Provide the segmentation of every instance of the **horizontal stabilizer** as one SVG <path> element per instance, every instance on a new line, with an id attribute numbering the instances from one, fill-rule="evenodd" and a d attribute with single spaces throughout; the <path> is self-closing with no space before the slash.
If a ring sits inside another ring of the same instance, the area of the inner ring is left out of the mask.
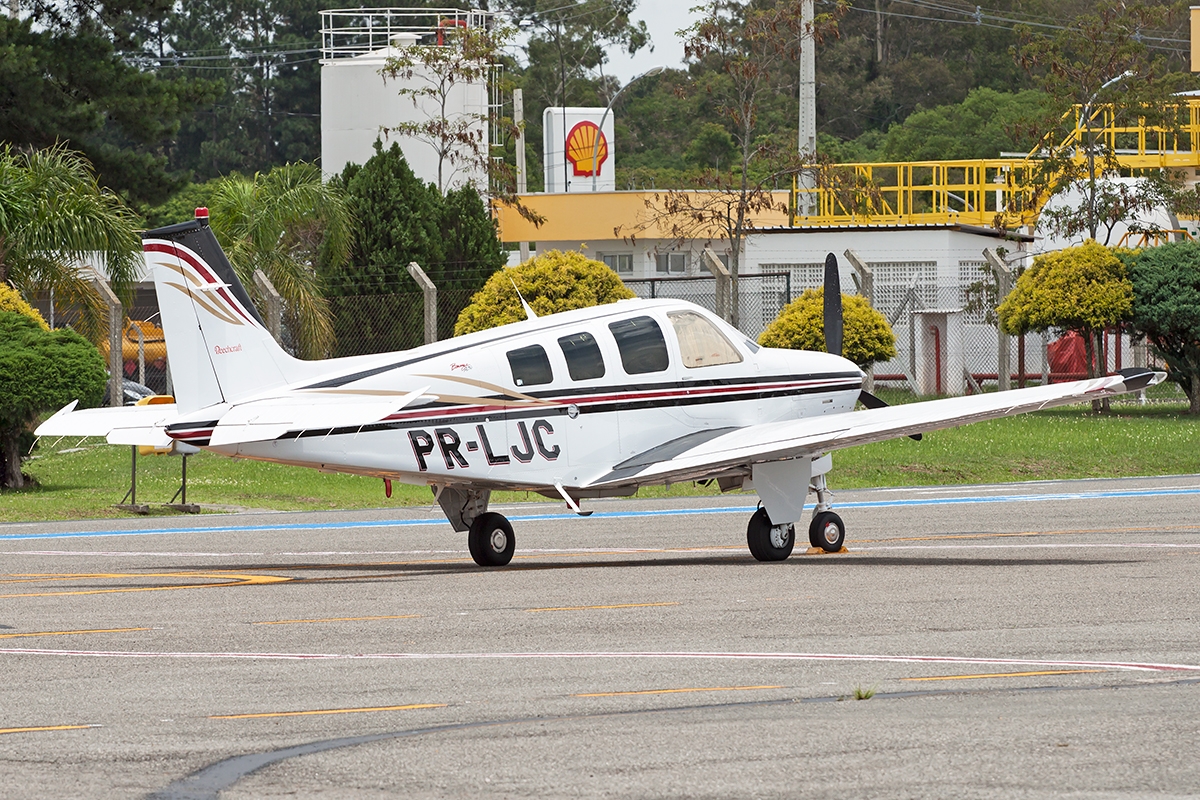
<path id="1" fill-rule="evenodd" d="M 213 447 L 260 441 L 271 441 L 289 432 L 298 431 L 358 427 L 378 422 L 422 398 L 428 386 L 403 395 L 381 396 L 349 396 L 338 394 L 297 393 L 256 400 L 235 406 L 222 416 L 211 437 L 208 445 Z"/>
<path id="2" fill-rule="evenodd" d="M 34 434 L 40 437 L 104 437 L 111 444 L 148 445 L 163 447 L 171 443 L 163 428 L 177 416 L 176 405 L 170 403 L 150 405 L 87 409 L 75 412 L 76 400 L 45 420 L 36 430 Z"/>

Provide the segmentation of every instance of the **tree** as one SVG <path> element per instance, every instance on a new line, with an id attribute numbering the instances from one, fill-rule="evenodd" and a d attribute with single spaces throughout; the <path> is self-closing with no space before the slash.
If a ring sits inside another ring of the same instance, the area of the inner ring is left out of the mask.
<path id="1" fill-rule="evenodd" d="M 1167 365 L 1168 377 L 1184 390 L 1190 401 L 1189 414 L 1200 414 L 1200 246 L 1193 241 L 1163 245 L 1138 251 L 1126 251 L 1125 260 L 1133 289 L 1133 305 L 1130 323 L 1136 334 L 1145 338 Z"/>
<path id="2" fill-rule="evenodd" d="M 101 177 L 99 182 L 131 200 L 158 202 L 181 184 L 183 177 L 171 169 L 168 159 L 173 138 L 190 110 L 215 96 L 213 83 L 192 73 L 161 74 L 154 69 L 155 33 L 166 21 L 171 7 L 160 0 L 135 0 L 131 2 L 60 3 L 44 2 L 21 3 L 30 9 L 25 19 L 0 18 L 0 139 L 21 147 L 50 148 L 62 143 L 84 153 Z"/>
<path id="3" fill-rule="evenodd" d="M 141 241 L 136 229 L 137 217 L 113 192 L 100 188 L 89 163 L 84 157 L 61 146 L 27 152 L 17 152 L 8 144 L 0 150 L 0 283 L 8 281 L 27 295 L 36 290 L 53 290 L 61 303 L 77 305 L 85 312 L 80 324 L 84 333 L 93 338 L 100 334 L 99 321 L 106 312 L 102 301 L 79 266 L 93 263 L 98 255 L 118 296 L 128 297 L 142 263 Z"/>
<path id="4" fill-rule="evenodd" d="M 1139 121 L 1171 131 L 1179 126 L 1177 99 L 1171 95 L 1182 86 L 1183 78 L 1168 73 L 1167 58 L 1152 52 L 1142 33 L 1168 21 L 1167 7 L 1120 0 L 1103 0 L 1052 37 L 1025 27 L 1019 29 L 1023 41 L 1017 52 L 1017 62 L 1039 80 L 1050 101 L 1048 115 L 1037 124 L 1045 134 L 1035 179 L 1035 204 L 1040 205 L 1046 198 L 1072 190 L 1082 196 L 1082 203 L 1073 203 L 1048 216 L 1043 226 L 1052 234 L 1069 236 L 1086 231 L 1088 239 L 1097 240 L 1099 227 L 1105 219 L 1123 219 L 1160 201 L 1159 190 L 1174 179 L 1164 174 L 1116 192 L 1101 178 L 1117 172 L 1117 137 L 1098 137 L 1094 131 L 1103 128 L 1136 127 Z"/>
<path id="5" fill-rule="evenodd" d="M 648 198 L 646 226 L 655 225 L 677 240 L 716 238 L 728 239 L 730 249 L 729 268 L 731 275 L 731 323 L 737 326 L 739 310 L 738 280 L 742 245 L 747 232 L 754 228 L 754 217 L 769 211 L 787 211 L 773 197 L 772 190 L 787 184 L 804 168 L 794 140 L 760 128 L 759 112 L 763 99 L 777 92 L 775 81 L 779 62 L 795 63 L 803 47 L 811 47 L 824 35 L 835 29 L 836 12 L 818 15 L 810 25 L 803 19 L 803 0 L 781 0 L 758 4 L 736 0 L 711 0 L 703 17 L 685 32 L 685 55 L 714 73 L 705 85 L 718 116 L 726 121 L 735 151 L 729 171 L 707 170 L 701 180 L 700 191 L 670 190 Z"/>
<path id="6" fill-rule="evenodd" d="M 884 315 L 875 309 L 862 296 L 843 294 L 843 356 L 863 368 L 896 357 L 895 337 Z M 781 311 L 780 315 L 763 331 L 758 340 L 761 346 L 826 352 L 824 329 L 824 286 L 805 291 Z"/>
<path id="7" fill-rule="evenodd" d="M 306 162 L 280 166 L 265 174 L 256 172 L 251 178 L 233 177 L 223 180 L 212 199 L 212 226 L 241 282 L 253 292 L 253 273 L 260 268 L 280 294 L 285 305 L 285 318 L 300 357 L 315 358 L 326 356 L 333 344 L 333 327 L 317 268 L 318 258 L 339 266 L 348 261 L 353 233 L 353 217 L 340 188 L 323 182 L 319 167 Z"/>
<path id="8" fill-rule="evenodd" d="M 1105 329 L 1121 324 L 1129 318 L 1133 303 L 1133 289 L 1121 260 L 1108 248 L 1090 240 L 1080 246 L 1037 256 L 1032 267 L 1020 275 L 1013 290 L 997 308 L 1001 332 L 1010 335 L 1022 335 L 1029 331 L 1044 331 L 1055 329 L 1078 332 L 1084 340 L 1088 377 L 1099 377 L 1107 372 L 1103 361 L 1103 334 Z M 1093 401 L 1093 408 L 1098 411 L 1103 407 L 1102 401 Z"/>
<path id="9" fill-rule="evenodd" d="M 518 290 L 537 315 L 542 316 L 562 311 L 610 303 L 635 296 L 606 264 L 587 258 L 582 253 L 551 250 L 516 267 L 494 274 L 459 315 L 454 331 L 456 336 L 523 320 L 526 315 L 517 294 Z"/>
<path id="10" fill-rule="evenodd" d="M 102 358 L 95 347 L 69 328 L 49 332 L 27 315 L 11 311 L 0 311 L 0 467 L 0 487 L 19 490 L 25 486 L 25 478 L 21 471 L 21 459 L 32 425 L 41 413 L 59 408 L 76 399 L 84 406 L 94 406 L 100 401 L 107 378 Z"/>
<path id="11" fill-rule="evenodd" d="M 475 188 L 464 185 L 442 197 L 436 188 L 419 180 L 410 169 L 397 143 L 385 150 L 377 143 L 376 154 L 362 166 L 348 165 L 338 180 L 345 188 L 348 202 L 356 220 L 357 231 L 349 261 L 339 267 L 323 264 L 323 275 L 336 311 L 334 321 L 338 339 L 337 354 L 348 355 L 411 347 L 423 343 L 420 290 L 407 271 L 407 264 L 415 261 L 438 287 L 439 337 L 450 336 L 458 314 L 489 276 L 505 264 L 507 257 L 498 239 L 495 223 Z"/>
<path id="12" fill-rule="evenodd" d="M 490 147 L 486 134 L 489 117 L 485 112 L 451 111 L 453 101 L 465 92 L 488 84 L 493 63 L 513 32 L 508 26 L 452 28 L 440 33 L 438 45 L 416 45 L 402 48 L 388 58 L 381 72 L 385 77 L 400 80 L 399 96 L 412 100 L 413 107 L 427 111 L 432 107 L 436 111 L 417 121 L 401 122 L 383 129 L 385 136 L 394 133 L 419 140 L 432 148 L 437 160 L 437 189 L 446 194 L 455 176 L 461 173 L 470 181 L 472 175 L 487 175 L 490 167 Z"/>
<path id="13" fill-rule="evenodd" d="M 320 9 L 328 6 L 312 0 L 192 0 L 179 6 L 165 27 L 165 50 L 158 62 L 159 73 L 194 72 L 209 76 L 214 86 L 213 97 L 185 121 L 171 154 L 172 165 L 203 181 L 236 172 L 268 171 L 274 166 L 297 161 L 315 162 L 320 154 L 320 67 L 315 54 L 320 35 Z"/>
<path id="14" fill-rule="evenodd" d="M 906 161 L 968 159 L 995 159 L 1004 151 L 1028 152 L 1036 143 L 1036 138 L 1021 130 L 1024 121 L 1039 114 L 1044 95 L 1035 89 L 1010 94 L 982 87 L 972 90 L 961 103 L 916 110 L 901 123 L 893 124 L 883 138 L 882 159 L 892 161 Z"/>

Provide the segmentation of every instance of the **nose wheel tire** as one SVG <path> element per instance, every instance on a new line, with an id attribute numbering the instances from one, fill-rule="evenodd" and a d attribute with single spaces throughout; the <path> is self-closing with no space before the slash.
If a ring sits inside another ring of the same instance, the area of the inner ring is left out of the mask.
<path id="1" fill-rule="evenodd" d="M 831 511 L 826 511 L 814 515 L 810 524 L 809 535 L 811 546 L 822 549 L 828 552 L 839 552 L 844 544 L 845 534 L 845 526 L 840 516 Z"/>
<path id="2" fill-rule="evenodd" d="M 773 525 L 765 509 L 760 507 L 751 518 L 747 528 L 747 545 L 754 558 L 760 561 L 781 561 L 787 559 L 793 549 L 795 538 L 794 526 L 790 524 Z"/>
<path id="3" fill-rule="evenodd" d="M 471 525 L 468 534 L 468 546 L 473 559 L 479 566 L 505 566 L 511 561 L 515 548 L 515 539 L 512 526 L 504 516 L 498 513 L 488 512 L 477 517 Z"/>

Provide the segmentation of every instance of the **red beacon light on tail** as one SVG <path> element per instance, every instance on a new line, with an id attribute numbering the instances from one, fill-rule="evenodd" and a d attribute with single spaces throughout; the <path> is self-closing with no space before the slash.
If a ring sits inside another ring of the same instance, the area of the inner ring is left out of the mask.
<path id="1" fill-rule="evenodd" d="M 209 220 L 209 211 L 207 207 L 197 207 L 195 210 L 195 219 L 203 223 L 207 223 Z"/>

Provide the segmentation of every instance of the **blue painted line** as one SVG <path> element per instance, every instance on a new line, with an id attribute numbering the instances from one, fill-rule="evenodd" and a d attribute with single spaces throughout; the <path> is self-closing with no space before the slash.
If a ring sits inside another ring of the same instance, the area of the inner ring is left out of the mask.
<path id="1" fill-rule="evenodd" d="M 107 531 L 103 530 L 26 534 L 0 534 L 0 541 L 22 541 L 26 540 L 186 534 L 191 533 L 245 533 L 403 527 L 447 524 L 444 518 L 434 518 L 261 525 L 166 528 Z M 896 499 L 837 503 L 837 509 L 849 509 L 952 505 L 1136 498 L 1200 495 L 1200 487 L 1172 489 L 1165 488 L 1155 489 L 1041 494 L 968 496 L 964 497 Z M 606 519 L 754 513 L 756 506 L 726 506 L 722 507 L 629 511 L 597 512 L 590 519 Z M 578 518 L 572 513 L 554 513 L 510 517 L 513 522 L 572 520 Z"/>

